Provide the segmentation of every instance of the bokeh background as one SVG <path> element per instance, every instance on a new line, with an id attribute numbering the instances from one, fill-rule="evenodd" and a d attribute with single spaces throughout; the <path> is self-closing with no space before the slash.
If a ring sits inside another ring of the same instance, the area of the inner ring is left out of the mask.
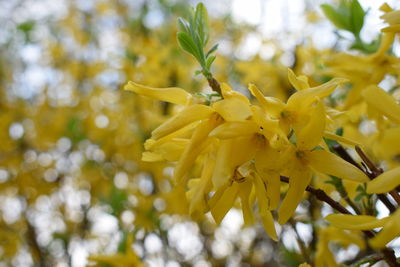
<path id="1" fill-rule="evenodd" d="M 179 48 L 176 41 L 177 16 L 187 17 L 189 8 L 195 6 L 199 1 L 166 0 L 9 0 L 0 3 L 0 266 L 84 266 L 89 265 L 110 266 L 88 259 L 89 255 L 125 255 L 132 249 L 148 266 L 295 266 L 304 261 L 300 254 L 301 240 L 311 244 L 315 238 L 305 220 L 311 200 L 298 208 L 300 217 L 284 227 L 276 226 L 282 234 L 278 243 L 271 242 L 260 225 L 244 228 L 240 211 L 232 209 L 218 228 L 207 215 L 200 224 L 180 215 L 186 213 L 172 192 L 171 166 L 163 163 L 150 164 L 140 161 L 144 142 L 152 130 L 171 114 L 175 107 L 122 91 L 123 85 L 129 80 L 156 87 L 179 86 L 193 93 L 209 90 L 203 78 L 195 75 L 196 62 Z M 255 83 L 265 94 L 285 99 L 293 92 L 286 79 L 287 66 L 307 75 L 316 74 L 323 55 L 346 49 L 352 41 L 352 36 L 339 32 L 324 18 L 319 5 L 330 1 L 294 0 L 204 0 L 210 16 L 211 43 L 219 43 L 218 55 L 212 71 L 218 80 L 230 83 L 235 89 L 243 92 L 249 82 Z M 363 9 L 369 9 L 361 36 L 367 43 L 375 40 L 383 23 L 378 8 L 384 1 L 362 0 Z M 356 246 L 337 250 L 335 256 L 342 262 L 359 253 Z M 394 82 L 388 78 L 380 85 L 388 89 Z M 386 1 L 394 7 L 400 7 L 396 0 Z M 127 266 L 121 261 L 113 261 L 118 266 Z M 399 257 L 399 248 L 394 242 L 393 246 Z M 395 45 L 393 52 L 398 56 L 399 48 Z M 388 213 L 383 207 L 380 216 Z"/>

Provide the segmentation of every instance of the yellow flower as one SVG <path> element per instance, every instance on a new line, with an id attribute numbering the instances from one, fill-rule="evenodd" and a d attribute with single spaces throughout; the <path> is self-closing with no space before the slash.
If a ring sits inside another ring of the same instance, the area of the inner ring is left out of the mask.
<path id="1" fill-rule="evenodd" d="M 335 242 L 340 243 L 342 246 L 346 247 L 352 244 L 356 244 L 359 248 L 363 249 L 365 248 L 364 241 L 361 235 L 354 233 L 346 231 L 330 226 L 326 228 L 320 229 L 318 232 L 318 240 L 315 258 L 315 267 L 325 267 L 323 266 L 333 267 L 340 266 L 336 261 L 332 253 L 329 248 L 329 242 Z"/>
<path id="2" fill-rule="evenodd" d="M 372 216 L 361 215 L 357 216 L 356 215 L 334 214 L 329 215 L 324 218 L 334 226 L 343 229 L 360 230 L 369 230 L 382 227 L 382 230 L 373 238 L 368 241 L 372 247 L 377 249 L 385 247 L 387 243 L 400 235 L 400 208 L 396 212 L 389 216 L 381 219 L 378 219 Z"/>
<path id="3" fill-rule="evenodd" d="M 217 223 L 219 224 L 227 213 L 232 207 L 238 196 L 241 200 L 241 202 L 244 220 L 247 225 L 252 224 L 254 220 L 251 207 L 253 203 L 252 199 L 250 197 L 251 192 L 254 191 L 257 199 L 259 214 L 264 228 L 267 233 L 273 240 L 277 241 L 277 236 L 273 217 L 268 206 L 268 201 L 265 184 L 261 177 L 255 172 L 251 162 L 246 162 L 234 171 L 234 175 L 230 181 L 219 187 L 208 203 L 210 208 L 211 213 Z"/>
<path id="4" fill-rule="evenodd" d="M 182 100 L 191 98 L 187 96 L 178 88 L 157 89 L 133 84 L 136 92 L 162 100 L 187 105 L 183 109 L 152 132 L 152 136 L 145 144 L 146 151 L 142 158 L 152 161 L 165 160 L 176 160 L 174 180 L 178 187 L 185 188 L 188 183 L 189 189 L 186 195 L 189 202 L 189 212 L 193 218 L 201 218 L 203 213 L 210 211 L 216 222 L 220 223 L 227 213 L 239 198 L 246 225 L 254 223 L 253 206 L 256 198 L 259 209 L 259 215 L 266 231 L 275 241 L 277 238 L 271 211 L 278 208 L 279 223 L 284 224 L 292 215 L 302 198 L 306 187 L 310 184 L 313 171 L 319 172 L 354 181 L 363 182 L 368 180 L 365 174 L 354 166 L 326 150 L 313 150 L 319 145 L 323 146 L 323 136 L 335 137 L 326 130 L 326 125 L 330 118 L 323 103 L 323 99 L 331 93 L 347 79 L 336 78 L 324 84 L 314 87 L 310 87 L 306 76 L 297 76 L 289 69 L 288 74 L 289 80 L 298 91 L 290 97 L 286 103 L 274 98 L 264 96 L 255 85 L 250 84 L 249 89 L 261 105 L 252 105 L 246 96 L 232 90 L 227 84 L 221 84 L 222 99 L 208 105 Z M 280 206 L 280 176 L 283 172 L 290 177 L 289 188 Z M 200 178 L 190 180 L 193 174 L 191 170 L 198 163 L 202 170 Z M 289 142 L 286 135 L 294 131 L 296 145 Z M 176 92 L 182 95 L 180 101 L 173 101 L 172 96 Z M 347 139 L 340 137 L 335 138 L 350 143 Z M 215 193 L 209 198 L 210 191 Z"/>
<path id="5" fill-rule="evenodd" d="M 400 106 L 393 97 L 377 86 L 372 85 L 363 91 L 362 95 L 364 99 L 367 103 L 369 105 L 385 116 L 397 123 L 400 123 Z"/>
<path id="6" fill-rule="evenodd" d="M 361 182 L 369 181 L 367 176 L 359 169 L 328 151 L 320 150 L 312 150 L 319 145 L 325 132 L 326 124 L 326 113 L 321 98 L 329 95 L 335 88 L 347 80 L 337 78 L 319 86 L 310 88 L 305 76 L 296 77 L 293 72 L 289 69 L 288 74 L 289 80 L 298 91 L 288 99 L 287 104 L 275 105 L 270 103 L 254 85 L 250 85 L 250 90 L 260 103 L 264 110 L 274 110 L 274 113 L 280 115 L 279 120 L 283 128 L 287 133 L 290 129 L 294 130 L 296 137 L 296 146 L 290 145 L 286 152 L 285 160 L 291 163 L 286 168 L 290 178 L 288 191 L 278 210 L 279 217 L 278 222 L 284 224 L 291 217 L 302 198 L 305 190 L 312 178 L 312 169 L 318 172 L 336 176 L 345 179 Z"/>
<path id="7" fill-rule="evenodd" d="M 384 32 L 392 32 L 396 33 L 400 32 L 400 10 L 394 10 L 386 3 L 380 7 L 381 12 L 382 11 L 386 13 L 379 18 L 383 19 L 387 24 L 388 22 L 389 26 L 382 29 L 381 31 Z"/>
<path id="8" fill-rule="evenodd" d="M 367 184 L 367 193 L 371 194 L 375 193 L 376 194 L 385 193 L 390 191 L 394 189 L 399 185 L 400 185 L 400 167 L 398 167 L 391 170 L 385 172 L 381 174 Z"/>
<path id="9" fill-rule="evenodd" d="M 293 147 L 290 162 L 292 162 L 288 174 L 290 178 L 289 183 L 289 188 L 287 193 L 279 208 L 278 213 L 279 216 L 278 223 L 283 224 L 291 217 L 300 201 L 307 186 L 310 183 L 312 175 L 312 170 L 325 174 L 332 175 L 344 179 L 359 182 L 365 182 L 369 181 L 368 177 L 360 170 L 356 167 L 332 153 L 324 150 L 313 150 L 313 151 L 297 149 Z"/>
<path id="10" fill-rule="evenodd" d="M 172 103 L 181 105 L 185 105 L 189 104 L 192 100 L 192 95 L 180 88 L 173 87 L 169 88 L 155 88 L 142 85 L 138 84 L 134 82 L 131 81 L 123 88 L 128 91 L 132 91 L 138 94 L 145 96 Z"/>

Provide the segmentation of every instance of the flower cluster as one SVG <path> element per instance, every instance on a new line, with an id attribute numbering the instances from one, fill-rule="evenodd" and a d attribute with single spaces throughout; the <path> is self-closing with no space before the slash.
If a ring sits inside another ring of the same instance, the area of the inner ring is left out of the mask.
<path id="1" fill-rule="evenodd" d="M 259 215 L 266 231 L 272 239 L 277 239 L 272 211 L 277 210 L 278 222 L 283 225 L 294 213 L 303 196 L 304 191 L 310 183 L 314 173 L 322 173 L 361 183 L 368 181 L 368 177 L 358 168 L 330 152 L 324 141 L 324 137 L 353 146 L 356 142 L 334 134 L 333 118 L 341 114 L 324 104 L 324 98 L 328 96 L 339 86 L 346 83 L 346 79 L 336 78 L 315 87 L 310 87 L 306 76 L 296 76 L 289 68 L 288 75 L 289 81 L 297 91 L 285 103 L 276 98 L 264 96 L 258 88 L 251 83 L 248 88 L 251 94 L 256 100 L 253 104 L 245 95 L 233 90 L 226 84 L 221 84 L 222 94 L 221 98 L 211 102 L 192 95 L 179 88 L 153 88 L 129 82 L 124 89 L 143 95 L 183 106 L 178 113 L 155 129 L 144 145 L 147 151 L 143 153 L 143 161 L 163 161 L 176 162 L 174 173 L 174 184 L 184 189 L 189 205 L 189 214 L 196 218 L 209 211 L 217 223 L 220 223 L 226 214 L 239 199 L 245 223 L 251 225 L 254 221 L 254 204 L 257 203 Z M 289 176 L 289 187 L 286 192 L 284 199 L 280 200 L 281 184 L 280 179 L 281 175 Z"/>

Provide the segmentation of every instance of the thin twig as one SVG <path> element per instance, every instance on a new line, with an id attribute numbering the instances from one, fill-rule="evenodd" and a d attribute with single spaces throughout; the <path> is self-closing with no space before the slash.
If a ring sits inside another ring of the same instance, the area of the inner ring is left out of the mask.
<path id="1" fill-rule="evenodd" d="M 332 147 L 335 151 L 341 158 L 355 166 L 361 170 L 363 170 L 359 164 L 351 157 L 342 145 L 338 144 L 334 144 Z"/>
<path id="2" fill-rule="evenodd" d="M 359 146 L 355 146 L 355 149 L 357 153 L 363 161 L 370 171 L 371 172 L 365 171 L 364 171 L 371 180 L 372 180 L 384 172 L 383 171 L 382 169 L 376 167 L 375 165 L 362 150 Z M 378 197 L 387 208 L 389 209 L 390 213 L 394 213 L 396 210 L 396 208 L 392 203 L 387 197 L 385 194 L 377 194 Z"/>
<path id="3" fill-rule="evenodd" d="M 301 237 L 298 232 L 296 228 L 296 222 L 292 219 L 290 219 L 289 222 L 294 231 L 296 235 L 296 239 L 303 257 L 306 262 L 310 263 L 311 261 L 309 255 L 308 250 L 306 246 L 304 241 L 301 238 Z"/>
<path id="4" fill-rule="evenodd" d="M 392 197 L 397 203 L 400 207 L 400 198 L 399 193 L 395 190 L 391 190 L 389 193 Z"/>
<path id="5" fill-rule="evenodd" d="M 366 257 L 357 261 L 357 262 L 352 263 L 351 266 L 362 266 L 360 265 L 368 263 L 370 264 L 374 264 L 383 259 L 382 255 L 371 255 L 373 256 Z"/>
<path id="6" fill-rule="evenodd" d="M 212 89 L 214 91 L 221 95 L 222 98 L 220 83 L 219 85 L 219 82 L 214 78 L 212 77 L 207 79 L 209 85 Z"/>
<path id="7" fill-rule="evenodd" d="M 46 267 L 47 266 L 46 262 L 46 258 L 42 249 L 38 243 L 37 240 L 36 234 L 36 230 L 32 224 L 30 223 L 28 218 L 26 218 L 27 234 L 27 241 L 31 248 L 34 256 L 35 254 L 37 257 L 38 262 L 38 266 L 42 267 Z"/>
<path id="8" fill-rule="evenodd" d="M 307 186 L 306 191 L 307 191 L 314 195 L 317 199 L 326 203 L 339 212 L 345 214 L 352 214 L 347 209 L 338 202 L 334 200 L 326 194 L 323 190 L 319 189 L 316 189 L 310 186 Z M 282 182 L 289 183 L 289 178 L 285 176 L 280 176 L 281 183 Z"/>
<path id="9" fill-rule="evenodd" d="M 359 146 L 355 146 L 355 149 L 357 153 L 361 158 L 363 161 L 371 171 L 374 175 L 375 176 L 374 178 L 382 173 L 383 171 L 375 166 L 375 165 L 362 150 Z"/>

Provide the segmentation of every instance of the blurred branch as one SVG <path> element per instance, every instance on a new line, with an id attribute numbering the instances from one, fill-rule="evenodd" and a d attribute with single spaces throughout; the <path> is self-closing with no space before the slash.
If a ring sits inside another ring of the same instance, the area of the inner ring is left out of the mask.
<path id="1" fill-rule="evenodd" d="M 37 241 L 37 235 L 35 227 L 30 223 L 28 218 L 27 218 L 25 214 L 25 218 L 27 229 L 27 234 L 26 232 L 27 238 L 27 242 L 29 245 L 32 251 L 33 256 L 36 256 L 38 261 L 38 265 L 41 267 L 48 267 L 45 254 L 40 246 Z"/>

